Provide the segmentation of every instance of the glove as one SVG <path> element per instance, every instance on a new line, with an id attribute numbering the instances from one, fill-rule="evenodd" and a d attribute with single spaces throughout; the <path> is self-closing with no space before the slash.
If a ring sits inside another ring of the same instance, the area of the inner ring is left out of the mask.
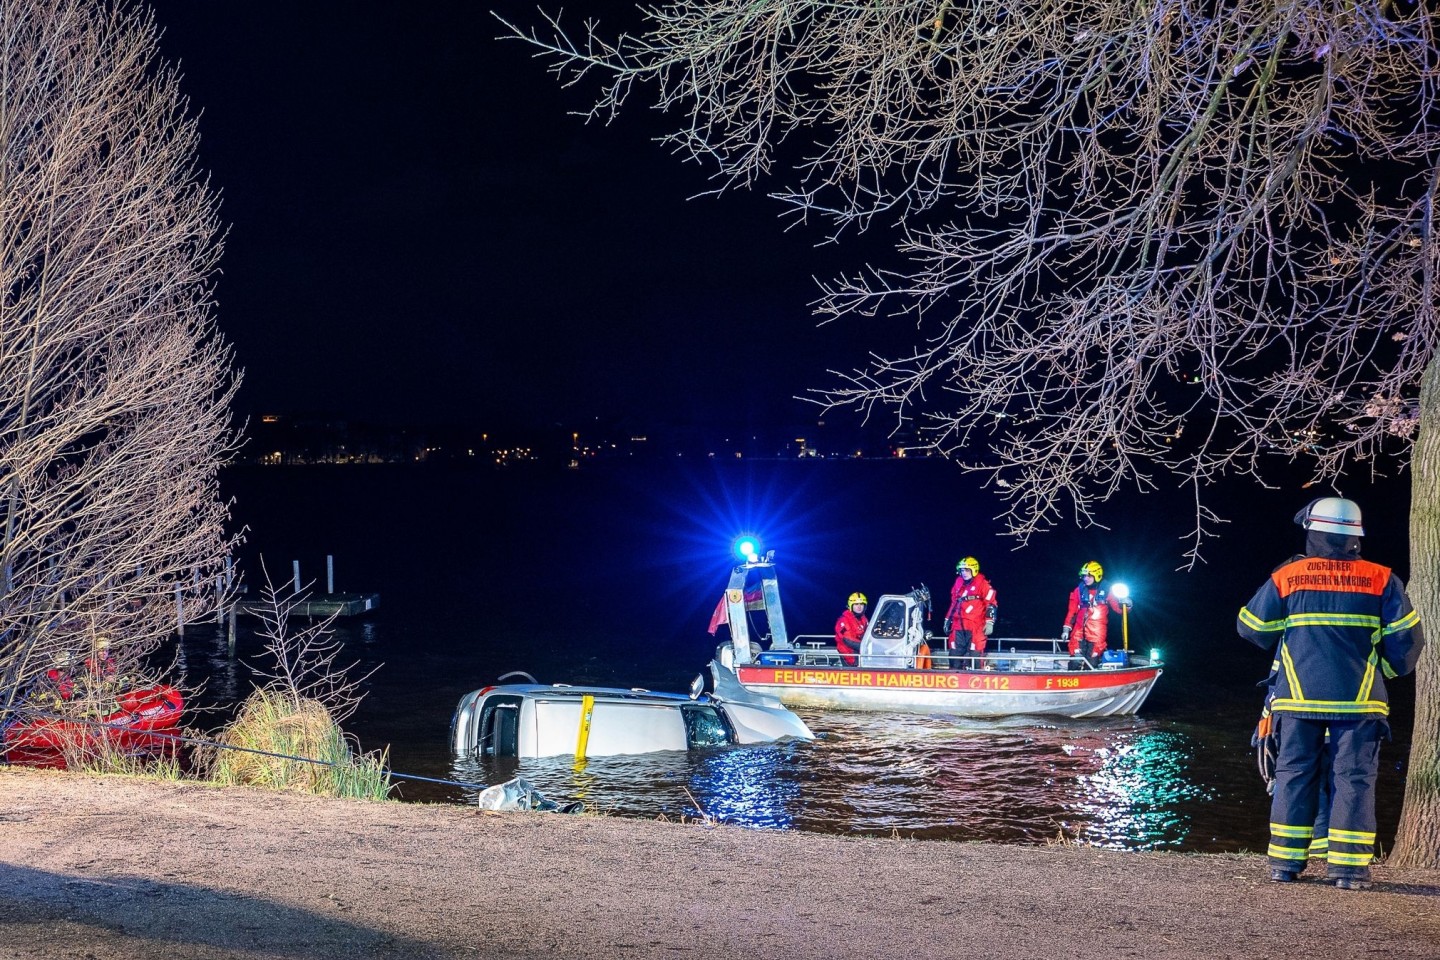
<path id="1" fill-rule="evenodd" d="M 1122 607 L 1126 609 L 1131 608 L 1133 601 L 1129 598 L 1120 601 Z"/>
<path id="2" fill-rule="evenodd" d="M 948 635 L 952 632 L 952 621 L 947 618 L 943 623 L 943 632 Z"/>
<path id="3" fill-rule="evenodd" d="M 1062 626 L 1061 637 L 1061 641 L 1068 641 L 1070 637 L 1072 629 L 1070 625 L 1068 624 Z"/>
<path id="4" fill-rule="evenodd" d="M 983 631 L 984 635 L 988 637 L 992 635 L 994 627 L 994 620 L 986 620 L 984 624 Z"/>

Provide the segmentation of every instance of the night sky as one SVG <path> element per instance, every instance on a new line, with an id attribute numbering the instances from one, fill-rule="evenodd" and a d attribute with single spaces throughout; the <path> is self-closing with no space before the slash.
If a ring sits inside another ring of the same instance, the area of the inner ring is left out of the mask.
<path id="1" fill-rule="evenodd" d="M 792 398 L 830 382 L 825 370 L 861 364 L 867 345 L 855 324 L 819 328 L 808 304 L 817 294 L 813 279 L 855 270 L 859 255 L 819 245 L 820 233 L 784 232 L 780 204 L 755 193 L 686 199 L 710 187 L 707 171 L 650 142 L 666 122 L 641 99 L 623 119 L 606 127 L 571 114 L 589 105 L 595 88 L 563 91 L 522 42 L 496 40 L 502 29 L 483 4 L 450 0 L 404 5 L 357 0 L 281 4 L 233 0 L 162 0 L 151 5 L 162 29 L 161 54 L 181 67 L 185 92 L 201 115 L 200 164 L 211 176 L 229 232 L 217 289 L 219 323 L 245 371 L 240 414 L 324 412 L 361 420 L 482 426 L 586 420 L 805 423 L 819 411 Z M 532 4 L 495 7 L 510 20 L 539 22 Z"/>

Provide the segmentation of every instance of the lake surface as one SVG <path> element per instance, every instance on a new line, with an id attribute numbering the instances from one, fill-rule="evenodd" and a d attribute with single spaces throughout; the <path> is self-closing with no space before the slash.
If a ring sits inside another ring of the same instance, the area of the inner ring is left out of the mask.
<path id="1" fill-rule="evenodd" d="M 1301 546 L 1290 516 L 1311 497 L 1302 491 L 1248 491 L 1199 570 L 1181 574 L 1187 504 L 1183 496 L 1133 498 L 1101 515 L 1110 530 L 1065 528 L 1021 548 L 996 533 L 1002 502 L 951 467 L 935 461 L 713 461 L 608 464 L 574 472 L 415 467 L 231 468 L 224 481 L 249 538 L 238 559 L 253 595 L 264 581 L 261 559 L 276 580 L 289 581 L 292 560 L 323 592 L 326 554 L 335 556 L 337 590 L 378 591 L 382 606 L 365 619 L 337 622 L 336 635 L 358 674 L 373 669 L 360 708 L 346 724 L 366 750 L 387 748 L 396 773 L 486 785 L 521 773 L 554 800 L 582 799 L 593 810 L 642 818 L 710 816 L 749 826 L 833 833 L 1040 843 L 1062 836 L 1118 848 L 1216 852 L 1264 849 L 1269 805 L 1249 744 L 1270 657 L 1234 635 L 1234 615 L 1271 569 Z M 589 761 L 455 761 L 447 750 L 449 718 L 461 695 L 515 669 L 541 680 L 681 691 L 705 667 L 718 641 L 705 631 L 731 566 L 729 543 L 741 532 L 757 533 L 776 551 L 791 633 L 828 633 L 849 592 L 900 593 L 922 583 L 946 597 L 958 558 L 975 554 L 1000 595 L 999 636 L 1054 636 L 1079 564 L 1095 558 L 1135 592 L 1131 645 L 1162 650 L 1168 668 L 1138 717 L 1092 721 L 1005 720 L 802 712 L 819 741 Z M 179 650 L 188 681 L 205 684 L 200 726 L 218 726 L 250 687 L 261 644 L 243 621 L 235 658 L 215 627 L 190 625 Z M 1382 753 L 1379 814 L 1381 846 L 1389 845 L 1398 818 L 1414 681 L 1395 683 L 1394 741 Z M 1404 517 L 1379 516 L 1380 506 L 1406 502 L 1402 493 L 1367 509 L 1367 557 L 1404 569 Z M 477 790 L 399 779 L 402 799 L 463 802 Z"/>

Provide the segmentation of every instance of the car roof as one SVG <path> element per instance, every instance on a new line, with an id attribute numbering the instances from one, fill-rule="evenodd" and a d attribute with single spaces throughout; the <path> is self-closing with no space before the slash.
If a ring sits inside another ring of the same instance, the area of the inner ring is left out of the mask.
<path id="1" fill-rule="evenodd" d="M 657 705 L 677 706 L 685 703 L 696 702 L 686 694 L 658 692 L 637 688 L 630 689 L 592 686 L 575 686 L 564 684 L 503 684 L 484 688 L 484 696 L 508 695 L 540 700 L 576 700 L 588 695 L 600 700 L 620 702 L 647 703 Z M 709 702 L 709 697 L 704 697 L 700 702 Z"/>

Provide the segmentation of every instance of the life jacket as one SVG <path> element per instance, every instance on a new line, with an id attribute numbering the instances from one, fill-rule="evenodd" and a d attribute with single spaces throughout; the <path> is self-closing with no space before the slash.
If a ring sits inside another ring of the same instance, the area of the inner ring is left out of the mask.
<path id="1" fill-rule="evenodd" d="M 52 668 L 46 671 L 46 677 L 59 699 L 65 701 L 71 700 L 74 694 L 75 682 L 73 677 L 68 671 L 57 668 Z"/>
<path id="2" fill-rule="evenodd" d="M 980 627 L 986 619 L 994 619 L 997 602 L 996 591 L 982 574 L 975 574 L 968 582 L 958 576 L 952 589 L 952 602 L 947 617 L 956 625 L 962 624 L 968 628 L 973 629 Z M 981 605 L 978 609 L 973 609 L 977 600 Z"/>
<path id="3" fill-rule="evenodd" d="M 856 666 L 861 641 L 868 625 L 868 618 L 864 615 L 857 617 L 848 607 L 836 621 L 835 630 L 836 646 L 845 663 L 850 666 Z"/>
<path id="4" fill-rule="evenodd" d="M 1070 651 L 1072 655 L 1078 652 L 1082 641 L 1090 644 L 1092 653 L 1098 655 L 1107 648 L 1108 614 L 1119 605 L 1101 585 L 1087 588 L 1082 583 L 1071 592 L 1065 623 L 1071 627 Z"/>

